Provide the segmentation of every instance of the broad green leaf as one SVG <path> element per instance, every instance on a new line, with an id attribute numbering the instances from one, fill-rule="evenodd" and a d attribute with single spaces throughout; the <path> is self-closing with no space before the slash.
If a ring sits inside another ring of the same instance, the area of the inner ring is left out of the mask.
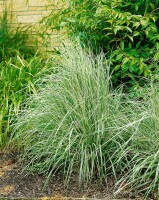
<path id="1" fill-rule="evenodd" d="M 128 45 L 129 48 L 132 48 L 132 43 L 129 42 Z"/>
<path id="2" fill-rule="evenodd" d="M 129 39 L 133 42 L 133 37 L 129 35 L 127 35 Z"/>
<path id="3" fill-rule="evenodd" d="M 159 49 L 159 43 L 157 41 L 155 45 L 157 50 Z"/>
<path id="4" fill-rule="evenodd" d="M 138 75 L 141 75 L 144 72 L 143 66 L 141 69 L 139 69 L 139 71 L 138 71 Z M 139 67 L 140 68 L 140 67 Z"/>
<path id="5" fill-rule="evenodd" d="M 148 26 L 148 22 L 145 20 L 141 19 L 140 21 L 141 25 L 145 27 Z"/>
<path id="6" fill-rule="evenodd" d="M 138 6 L 139 5 L 135 4 L 135 10 L 138 11 Z"/>
<path id="7" fill-rule="evenodd" d="M 155 9 L 155 5 L 153 3 L 149 3 L 149 4 L 153 10 Z"/>
<path id="8" fill-rule="evenodd" d="M 118 71 L 121 67 L 121 65 L 116 65 L 114 69 L 116 71 Z"/>
<path id="9" fill-rule="evenodd" d="M 121 49 L 124 50 L 124 42 L 121 42 L 120 45 Z"/>
<path id="10" fill-rule="evenodd" d="M 123 56 L 123 54 L 119 54 L 118 56 L 117 54 L 116 60 L 121 60 L 121 59 Z"/>
<path id="11" fill-rule="evenodd" d="M 156 17 L 154 16 L 150 16 L 150 17 L 153 21 L 154 23 L 156 21 Z"/>
<path id="12" fill-rule="evenodd" d="M 108 22 L 112 24 L 114 20 L 106 20 L 106 22 Z"/>
<path id="13" fill-rule="evenodd" d="M 138 27 L 140 26 L 140 22 L 135 22 L 134 24 L 133 22 L 133 27 L 139 28 Z"/>
<path id="14" fill-rule="evenodd" d="M 159 51 L 157 51 L 154 56 L 154 60 L 156 61 L 159 60 Z"/>
<path id="15" fill-rule="evenodd" d="M 136 49 L 138 49 L 141 43 L 141 41 L 139 41 L 136 45 Z"/>
<path id="16" fill-rule="evenodd" d="M 122 63 L 124 64 L 128 62 L 129 62 L 129 58 L 127 57 L 124 58 Z"/>
<path id="17" fill-rule="evenodd" d="M 128 65 L 124 65 L 123 63 L 122 67 L 122 71 L 128 71 Z"/>
<path id="18" fill-rule="evenodd" d="M 134 31 L 133 33 L 133 37 L 140 35 L 139 34 L 139 32 L 138 31 Z"/>
<path id="19" fill-rule="evenodd" d="M 130 67 L 129 68 L 130 72 L 135 73 L 139 72 L 138 71 L 138 65 L 136 64 L 131 64 L 130 62 Z"/>
<path id="20" fill-rule="evenodd" d="M 122 26 L 116 26 L 115 25 L 114 30 L 115 36 L 119 30 L 122 30 Z"/>
<path id="21" fill-rule="evenodd" d="M 114 28 L 114 33 L 116 36 L 118 29 L 117 28 Z"/>
<path id="22" fill-rule="evenodd" d="M 132 33 L 132 31 L 129 27 L 125 27 L 128 31 Z"/>

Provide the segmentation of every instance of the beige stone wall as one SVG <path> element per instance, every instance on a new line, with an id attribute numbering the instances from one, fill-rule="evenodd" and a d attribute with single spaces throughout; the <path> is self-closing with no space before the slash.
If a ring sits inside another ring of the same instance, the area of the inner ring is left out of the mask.
<path id="1" fill-rule="evenodd" d="M 13 28 L 18 24 L 26 25 L 30 25 L 30 23 L 33 27 L 32 30 L 30 34 L 34 37 L 38 37 L 37 31 L 39 32 L 41 31 L 41 27 L 44 30 L 45 27 L 43 27 L 39 23 L 42 18 L 50 13 L 52 9 L 53 9 L 57 10 L 59 6 L 57 0 L 52 1 L 53 3 L 54 1 L 54 5 L 51 5 L 51 2 L 50 0 L 4 0 L 0 0 L 0 12 L 3 12 L 6 6 L 9 7 L 10 12 L 13 14 L 14 18 L 12 24 Z M 59 46 L 62 41 L 66 38 L 66 35 L 65 34 L 61 32 L 61 33 L 49 31 L 50 33 L 49 49 Z M 41 45 L 43 42 L 45 41 L 41 41 Z"/>
<path id="2" fill-rule="evenodd" d="M 3 11 L 3 8 L 4 0 L 0 0 L 0 13 L 4 12 Z"/>

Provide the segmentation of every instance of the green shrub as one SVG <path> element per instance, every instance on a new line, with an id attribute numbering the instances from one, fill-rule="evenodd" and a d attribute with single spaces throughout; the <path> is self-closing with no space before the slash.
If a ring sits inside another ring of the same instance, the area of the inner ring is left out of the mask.
<path id="1" fill-rule="evenodd" d="M 158 73 L 158 65 L 154 64 L 154 60 L 158 64 L 159 54 L 159 14 L 159 0 L 138 0 L 140 1 L 127 0 L 70 0 L 68 4 L 59 9 L 57 13 L 54 8 L 50 15 L 43 20 L 47 23 L 45 24 L 52 26 L 53 29 L 65 29 L 70 37 L 74 38 L 78 37 L 84 44 L 91 47 L 95 52 L 100 50 L 102 48 L 107 54 L 109 59 L 111 54 L 111 63 L 112 61 L 111 69 L 113 72 L 113 82 L 117 83 L 127 82 L 132 86 L 137 84 L 142 84 L 141 77 L 149 77 L 150 75 Z M 58 2 L 63 2 L 62 0 Z"/>

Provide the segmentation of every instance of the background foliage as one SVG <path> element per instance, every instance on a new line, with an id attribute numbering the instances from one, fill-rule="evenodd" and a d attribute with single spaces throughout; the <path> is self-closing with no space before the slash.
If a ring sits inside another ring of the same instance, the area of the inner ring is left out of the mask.
<path id="1" fill-rule="evenodd" d="M 23 27 L 19 25 L 15 27 L 11 27 L 13 17 L 8 10 L 5 10 L 3 14 L 0 18 L 0 149 L 4 147 L 8 142 L 11 130 L 11 125 L 13 120 L 15 120 L 19 110 L 21 109 L 23 100 L 31 94 L 36 92 L 36 83 L 41 75 L 48 72 L 49 66 L 51 59 L 46 58 L 46 53 L 42 55 L 39 50 L 37 53 L 38 47 L 36 44 L 36 40 L 30 39 L 29 34 L 29 27 Z M 31 41 L 33 46 L 28 46 Z"/>
<path id="2" fill-rule="evenodd" d="M 2 61 L 0 64 L 0 148 L 4 147 L 8 142 L 11 130 L 11 126 L 12 122 L 16 120 L 16 117 L 19 111 L 22 107 L 22 103 L 24 99 L 28 97 L 31 93 L 36 93 L 37 86 L 36 88 L 36 83 L 38 80 L 43 74 L 48 72 L 49 66 L 49 65 L 45 59 L 41 57 L 35 56 L 26 60 L 21 55 L 17 53 L 17 57 L 10 58 L 10 60 L 6 61 Z"/>
<path id="3" fill-rule="evenodd" d="M 22 26 L 19 24 L 14 27 L 13 28 L 12 22 L 13 24 L 13 17 L 14 17 L 9 10 L 5 9 L 5 10 L 1 16 L 0 17 L 0 61 L 3 61 L 10 58 L 10 57 L 14 57 L 17 55 L 17 51 L 25 58 L 33 57 L 37 50 L 36 40 L 32 38 L 32 40 L 29 36 L 30 31 L 29 26 Z M 29 42 L 33 43 L 32 44 L 32 47 L 28 46 Z"/>
<path id="4" fill-rule="evenodd" d="M 51 25 L 54 30 L 66 29 L 69 36 L 73 38 L 78 37 L 86 46 L 90 46 L 96 52 L 102 49 L 107 53 L 108 58 L 111 54 L 112 70 L 114 73 L 113 80 L 115 83 L 124 82 L 129 82 L 130 85 L 136 87 L 140 81 L 140 77 L 148 77 L 151 75 L 158 73 L 159 45 L 159 0 L 140 0 L 136 1 L 132 0 L 71 0 L 68 4 L 59 9 L 57 13 L 53 10 L 49 16 L 44 19 L 47 25 Z M 58 2 L 63 2 L 62 0 Z"/>

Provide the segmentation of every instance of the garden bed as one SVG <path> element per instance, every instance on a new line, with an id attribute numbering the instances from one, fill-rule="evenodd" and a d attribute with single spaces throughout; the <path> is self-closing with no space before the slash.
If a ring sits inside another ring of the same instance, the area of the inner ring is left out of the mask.
<path id="1" fill-rule="evenodd" d="M 72 177 L 71 183 L 68 188 L 64 188 L 63 179 L 62 175 L 58 174 L 57 176 L 53 177 L 48 185 L 44 191 L 43 188 L 45 180 L 45 177 L 41 175 L 35 174 L 22 174 L 20 167 L 18 163 L 18 155 L 15 153 L 1 153 L 0 156 L 0 198 L 15 199 L 23 198 L 28 199 L 58 199 L 58 200 L 65 199 L 71 199 L 75 198 L 84 199 L 90 198 L 97 199 L 113 199 L 120 198 L 133 199 L 136 197 L 132 193 L 124 191 L 123 193 L 115 197 L 113 194 L 113 189 L 114 182 L 110 179 L 107 184 L 100 185 L 96 180 L 88 187 L 84 187 L 79 190 L 78 184 L 78 180 L 76 176 Z"/>

